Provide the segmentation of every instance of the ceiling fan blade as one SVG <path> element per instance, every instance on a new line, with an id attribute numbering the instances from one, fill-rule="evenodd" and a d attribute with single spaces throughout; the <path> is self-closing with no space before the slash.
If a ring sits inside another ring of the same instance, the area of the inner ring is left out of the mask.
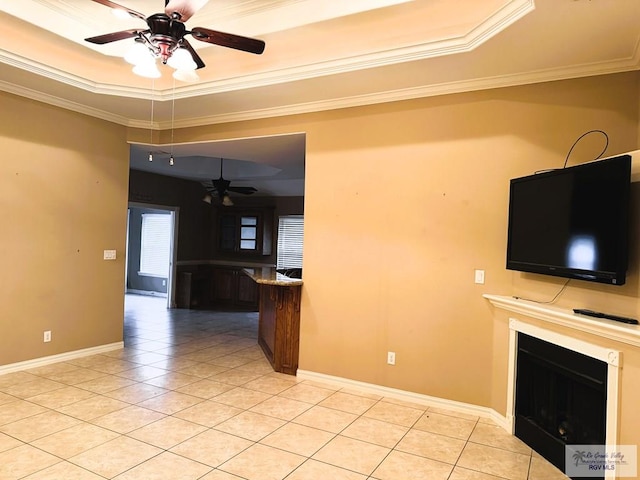
<path id="1" fill-rule="evenodd" d="M 132 29 L 134 30 L 127 30 L 86 38 L 85 41 L 96 44 L 104 44 L 125 39 L 136 37 L 142 30 Z"/>
<path id="2" fill-rule="evenodd" d="M 123 11 L 129 14 L 130 16 L 142 19 L 142 20 L 146 20 L 146 16 L 141 13 L 120 5 L 109 0 L 91 0 L 97 3 L 101 4 L 110 8 Z"/>
<path id="3" fill-rule="evenodd" d="M 257 192 L 257 189 L 253 187 L 228 187 L 228 191 L 242 194 L 249 195 L 254 193 Z"/>
<path id="4" fill-rule="evenodd" d="M 190 18 L 201 8 L 206 4 L 208 0 L 166 0 L 165 13 L 168 17 L 175 18 L 174 15 L 176 13 L 178 21 L 185 22 Z"/>
<path id="5" fill-rule="evenodd" d="M 192 29 L 191 34 L 197 39 L 201 41 L 252 53 L 257 54 L 263 53 L 265 46 L 265 42 L 261 40 L 212 30 L 200 27 L 196 27 Z"/>
<path id="6" fill-rule="evenodd" d="M 205 65 L 203 61 L 187 40 L 183 38 L 182 41 L 182 46 L 187 50 L 188 50 L 197 66 L 197 70 L 198 69 L 205 67 Z"/>

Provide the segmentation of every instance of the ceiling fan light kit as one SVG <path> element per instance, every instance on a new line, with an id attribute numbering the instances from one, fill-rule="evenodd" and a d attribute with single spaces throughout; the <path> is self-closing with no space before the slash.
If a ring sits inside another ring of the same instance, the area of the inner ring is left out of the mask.
<path id="1" fill-rule="evenodd" d="M 195 70 L 205 66 L 204 62 L 184 37 L 189 34 L 194 38 L 200 41 L 261 55 L 265 47 L 264 41 L 232 34 L 196 27 L 189 31 L 184 24 L 208 0 L 166 0 L 164 13 L 157 13 L 147 17 L 140 13 L 108 0 L 91 0 L 112 9 L 119 15 L 126 15 L 143 20 L 147 23 L 148 28 L 144 30 L 132 29 L 88 38 L 84 40 L 98 45 L 126 39 L 135 38 L 134 44 L 124 57 L 127 62 L 134 65 L 133 72 L 138 75 L 149 78 L 159 78 L 161 73 L 156 64 L 157 59 L 175 69 L 173 76 L 177 80 L 191 82 L 199 80 Z"/>
<path id="2" fill-rule="evenodd" d="M 125 57 L 126 61 L 134 65 L 132 70 L 134 74 L 147 78 L 160 78 L 162 74 L 158 68 L 155 59 L 148 54 L 148 50 L 142 52 L 135 46 L 140 44 L 136 43 L 132 49 Z M 195 73 L 196 65 L 187 51 L 183 49 L 178 49 L 178 52 L 184 52 L 184 54 L 177 55 L 177 60 L 171 61 L 176 58 L 176 54 L 169 58 L 167 64 L 176 70 L 173 74 L 174 79 L 186 82 L 193 82 L 199 79 L 198 75 Z"/>
<path id="3" fill-rule="evenodd" d="M 132 70 L 134 74 L 147 78 L 153 78 L 153 79 L 161 77 L 161 73 L 154 62 L 147 62 L 145 63 L 141 63 L 134 66 Z"/>
<path id="4" fill-rule="evenodd" d="M 195 82 L 199 80 L 199 76 L 197 74 L 194 70 L 176 70 L 172 76 L 177 80 L 187 83 L 191 83 Z"/>
<path id="5" fill-rule="evenodd" d="M 125 61 L 135 66 L 141 64 L 145 62 L 150 62 L 154 60 L 154 59 L 149 50 L 143 43 L 142 39 L 136 39 L 133 45 L 129 48 L 124 57 Z"/>
<path id="6" fill-rule="evenodd" d="M 169 58 L 166 65 L 168 65 L 176 70 L 196 70 L 197 66 L 193 59 L 191 55 L 186 49 L 182 48 L 177 48 Z"/>

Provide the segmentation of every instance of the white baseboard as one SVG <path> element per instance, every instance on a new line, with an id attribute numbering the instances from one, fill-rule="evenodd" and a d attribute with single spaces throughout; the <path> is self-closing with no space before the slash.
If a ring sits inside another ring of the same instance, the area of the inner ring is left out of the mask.
<path id="1" fill-rule="evenodd" d="M 125 293 L 127 294 L 131 294 L 147 296 L 152 296 L 156 297 L 167 298 L 168 294 L 163 292 L 159 292 L 147 290 L 129 289 L 131 288 L 127 289 Z"/>
<path id="2" fill-rule="evenodd" d="M 502 428 L 511 433 L 510 428 L 510 424 L 505 416 L 490 408 L 416 393 L 359 381 L 298 369 L 296 375 L 299 379 L 313 381 L 330 384 L 342 388 L 350 388 L 381 396 L 414 403 L 421 405 L 441 408 L 490 419 Z"/>
<path id="3" fill-rule="evenodd" d="M 119 349 L 124 348 L 124 341 L 114 343 L 58 354 L 10 364 L 0 366 L 0 375 L 34 368 L 78 358 L 102 353 Z"/>

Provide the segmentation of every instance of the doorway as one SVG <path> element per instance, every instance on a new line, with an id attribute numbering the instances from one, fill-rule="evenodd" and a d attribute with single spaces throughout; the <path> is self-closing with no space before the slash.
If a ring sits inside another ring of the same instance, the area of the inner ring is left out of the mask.
<path id="1" fill-rule="evenodd" d="M 126 260 L 126 274 L 125 293 L 161 297 L 167 298 L 166 303 L 167 308 L 175 308 L 175 271 L 177 248 L 177 229 L 179 208 L 130 202 L 128 211 Z"/>

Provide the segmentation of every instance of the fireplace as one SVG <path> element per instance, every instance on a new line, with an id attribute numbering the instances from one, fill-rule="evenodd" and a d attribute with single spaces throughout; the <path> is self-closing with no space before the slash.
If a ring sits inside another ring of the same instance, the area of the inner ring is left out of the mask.
<path id="1" fill-rule="evenodd" d="M 511 297 L 485 294 L 486 298 L 496 307 L 509 312 L 508 326 L 509 330 L 508 351 L 507 392 L 504 428 L 516 435 L 516 382 L 532 375 L 528 373 L 517 375 L 518 357 L 523 361 L 517 345 L 526 347 L 527 341 L 521 342 L 522 334 L 583 356 L 573 357 L 583 361 L 585 357 L 598 362 L 594 372 L 573 376 L 567 376 L 569 380 L 561 381 L 567 369 L 571 370 L 572 360 L 555 359 L 546 350 L 536 356 L 552 366 L 551 371 L 538 376 L 555 379 L 554 392 L 564 392 L 567 381 L 574 383 L 579 402 L 568 402 L 576 407 L 571 417 L 572 422 L 563 426 L 564 433 L 559 432 L 560 421 L 554 427 L 535 429 L 539 436 L 551 437 L 556 442 L 569 440 L 569 436 L 582 438 L 586 435 L 601 436 L 600 430 L 604 429 L 604 446 L 614 452 L 619 444 L 619 405 L 621 382 L 622 351 L 606 346 L 612 341 L 640 347 L 640 331 L 612 322 L 588 318 L 574 313 L 571 309 L 541 304 Z M 578 430 L 574 427 L 576 415 L 584 417 L 580 402 L 582 398 L 593 397 L 599 398 L 602 391 L 606 392 L 603 400 L 596 400 L 598 413 L 604 408 L 604 421 L 600 420 L 590 427 L 581 426 Z M 544 448 L 538 445 L 533 448 L 553 463 L 559 463 L 552 458 L 553 453 L 540 451 Z M 616 479 L 616 471 L 607 470 L 604 475 L 605 480 Z M 519 433 L 534 421 L 522 423 L 518 421 Z M 524 394 L 520 391 L 520 407 L 526 406 L 528 399 L 522 400 Z M 526 413 L 518 416 L 528 420 L 536 415 Z M 596 380 L 595 385 L 590 381 L 584 384 L 585 377 Z M 556 410 L 562 411 L 564 407 L 554 403 Z M 549 413 L 539 414 L 542 418 L 549 418 Z M 601 376 L 602 368 L 606 368 L 606 377 Z M 570 463 L 576 458 L 570 453 Z M 534 390 L 539 389 L 538 383 L 534 383 Z M 562 439 L 563 434 L 567 440 Z"/>
<path id="2" fill-rule="evenodd" d="M 606 439 L 607 380 L 608 370 L 607 363 L 592 357 L 519 332 L 517 336 L 517 355 L 515 397 L 515 435 L 560 469 L 565 472 L 565 445 L 605 445 Z"/>

